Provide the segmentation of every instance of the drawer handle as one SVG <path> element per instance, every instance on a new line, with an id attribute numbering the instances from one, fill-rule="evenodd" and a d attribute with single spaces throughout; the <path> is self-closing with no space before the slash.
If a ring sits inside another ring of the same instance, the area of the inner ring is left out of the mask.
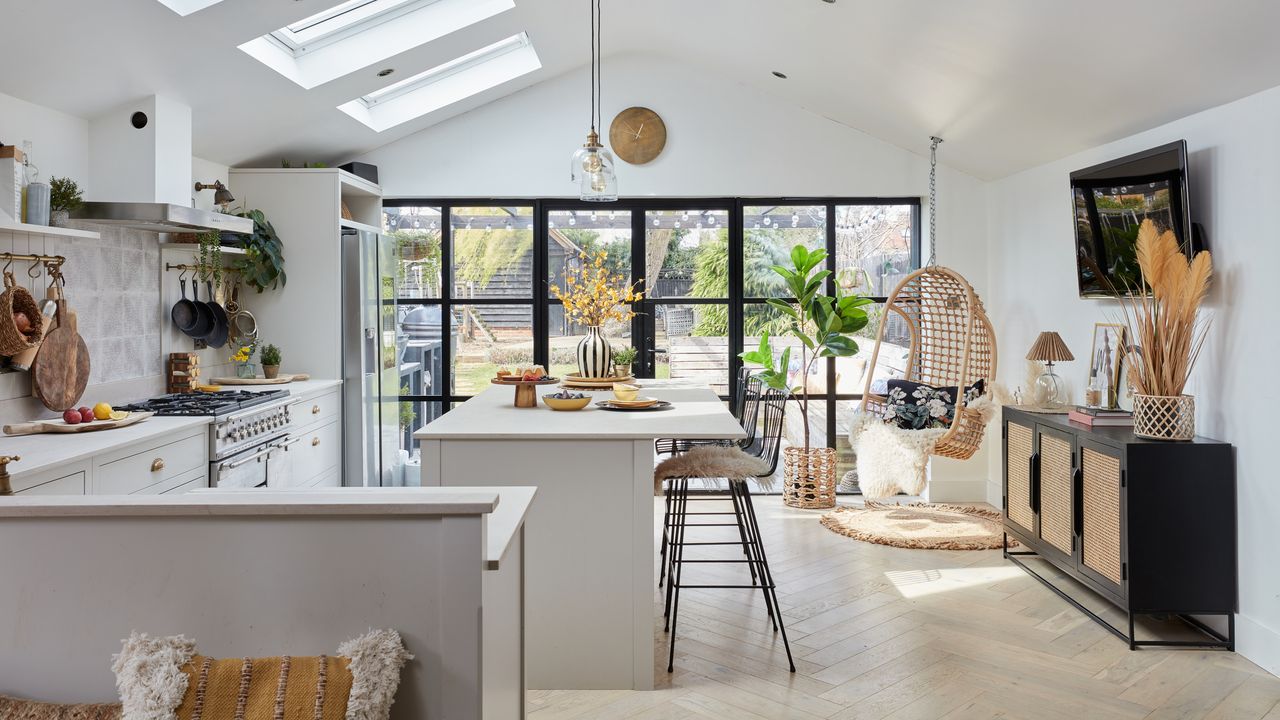
<path id="1" fill-rule="evenodd" d="M 314 447 L 319 445 L 321 441 L 319 437 L 315 437 L 310 444 Z"/>
<path id="2" fill-rule="evenodd" d="M 155 458 L 151 464 L 151 472 L 159 472 L 165 468 L 165 462 L 163 458 Z"/>
<path id="3" fill-rule="evenodd" d="M 320 406 L 318 405 L 313 405 L 312 409 L 311 411 L 313 415 L 321 413 L 320 412 Z"/>

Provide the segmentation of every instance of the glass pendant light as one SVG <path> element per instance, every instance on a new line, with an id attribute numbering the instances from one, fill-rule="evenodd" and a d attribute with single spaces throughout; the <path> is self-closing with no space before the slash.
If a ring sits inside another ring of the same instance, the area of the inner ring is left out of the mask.
<path id="1" fill-rule="evenodd" d="M 618 197 L 614 158 L 609 150 L 601 144 L 597 128 L 599 120 L 598 100 L 601 94 L 600 49 L 600 0 L 588 0 L 591 10 L 591 109 L 590 130 L 585 144 L 575 151 L 571 159 L 571 181 L 578 185 L 580 200 L 602 202 L 615 201 Z"/>

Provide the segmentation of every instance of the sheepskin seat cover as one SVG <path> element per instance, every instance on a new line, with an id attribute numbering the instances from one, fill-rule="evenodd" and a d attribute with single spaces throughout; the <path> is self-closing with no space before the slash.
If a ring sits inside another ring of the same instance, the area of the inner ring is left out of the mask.
<path id="1" fill-rule="evenodd" d="M 654 474 L 654 486 L 655 494 L 661 494 L 662 484 L 667 480 L 685 478 L 724 478 L 732 480 L 744 480 L 761 476 L 769 472 L 769 466 L 759 459 L 737 448 L 708 446 L 695 448 L 665 460 L 656 467 Z"/>
<path id="2" fill-rule="evenodd" d="M 929 460 L 937 442 L 947 431 L 947 427 L 917 430 L 901 428 L 876 416 L 857 413 L 850 425 L 850 443 L 855 452 L 858 483 L 864 497 L 870 499 L 892 497 L 900 491 L 909 495 L 921 495 L 927 486 Z M 993 417 L 995 406 L 989 394 L 965 406 L 978 412 L 984 425 Z"/>

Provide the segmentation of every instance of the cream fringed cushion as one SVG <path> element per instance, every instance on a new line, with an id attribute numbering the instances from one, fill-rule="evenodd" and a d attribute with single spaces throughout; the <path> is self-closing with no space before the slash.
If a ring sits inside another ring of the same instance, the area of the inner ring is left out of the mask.
<path id="1" fill-rule="evenodd" d="M 121 720 L 121 706 L 117 704 L 84 704 L 68 705 L 33 702 L 0 695 L 0 717 L 4 720 Z"/>
<path id="2" fill-rule="evenodd" d="M 135 632 L 125 643 L 113 666 L 124 707 L 124 716 L 130 720 L 211 720 L 215 718 L 236 718 L 240 720 L 274 720 L 298 718 L 309 720 L 387 720 L 405 661 L 413 658 L 404 649 L 399 634 L 392 630 L 378 630 L 342 644 L 335 656 L 214 659 L 197 654 L 194 642 L 181 636 L 156 638 Z"/>

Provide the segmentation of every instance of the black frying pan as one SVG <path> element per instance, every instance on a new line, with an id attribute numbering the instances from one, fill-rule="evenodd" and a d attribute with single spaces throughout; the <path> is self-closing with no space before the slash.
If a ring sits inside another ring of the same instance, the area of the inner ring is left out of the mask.
<path id="1" fill-rule="evenodd" d="M 209 298 L 206 304 L 210 309 L 213 319 L 213 327 L 205 339 L 209 346 L 215 348 L 220 348 L 227 344 L 229 333 L 229 323 L 226 311 L 216 300 L 211 282 L 206 282 Z"/>
<path id="2" fill-rule="evenodd" d="M 214 323 L 214 315 L 207 303 L 199 300 L 198 295 L 198 282 L 193 281 L 192 285 L 193 293 L 192 305 L 195 313 L 195 320 L 191 328 L 183 328 L 183 332 L 194 339 L 205 339 L 213 329 Z"/>
<path id="3" fill-rule="evenodd" d="M 198 317 L 194 303 L 186 297 L 186 279 L 184 274 L 180 280 L 182 298 L 173 307 L 171 311 L 171 318 L 174 324 L 185 333 L 194 327 Z"/>

